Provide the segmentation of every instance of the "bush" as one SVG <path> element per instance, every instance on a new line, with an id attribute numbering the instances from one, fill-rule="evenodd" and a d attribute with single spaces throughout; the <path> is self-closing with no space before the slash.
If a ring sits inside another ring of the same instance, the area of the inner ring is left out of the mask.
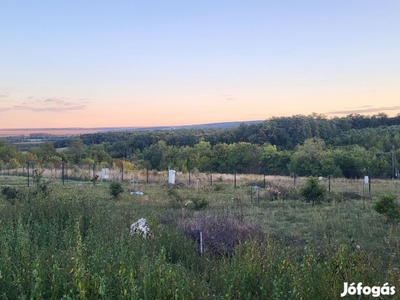
<path id="1" fill-rule="evenodd" d="M 188 206 L 189 204 L 193 204 L 194 208 L 194 209 L 199 210 L 205 208 L 209 205 L 209 201 L 208 201 L 203 197 L 196 195 L 191 195 L 183 196 L 181 192 L 180 191 L 180 187 L 178 186 L 173 186 L 168 189 L 167 192 L 168 198 L 169 196 L 171 206 L 176 208 L 180 208 L 184 206 Z"/>
<path id="2" fill-rule="evenodd" d="M 343 194 L 336 192 L 330 192 L 327 196 L 326 198 L 327 202 L 331 202 L 334 201 L 336 203 L 340 203 L 344 201 L 345 201 L 345 199 L 343 195 Z"/>
<path id="3" fill-rule="evenodd" d="M 39 182 L 37 186 L 35 191 L 33 193 L 35 196 L 39 194 L 41 194 L 43 196 L 48 196 L 50 192 L 50 190 L 49 186 L 50 182 Z"/>
<path id="4" fill-rule="evenodd" d="M 170 200 L 171 205 L 174 207 L 182 207 L 184 203 L 184 198 L 179 191 L 181 187 L 177 186 L 171 186 L 173 187 L 169 187 L 167 191 L 167 194 Z"/>
<path id="5" fill-rule="evenodd" d="M 192 197 L 191 200 L 193 202 L 195 210 L 200 210 L 205 208 L 209 205 L 209 201 L 208 201 L 202 197 Z"/>
<path id="6" fill-rule="evenodd" d="M 8 201 L 12 204 L 14 204 L 16 199 L 18 195 L 18 193 L 17 189 L 13 187 L 6 186 L 4 187 L 3 187 L 1 192 L 3 196 L 5 196 Z"/>
<path id="7" fill-rule="evenodd" d="M 324 200 L 326 193 L 326 189 L 324 186 L 320 185 L 316 177 L 309 177 L 306 182 L 305 186 L 301 189 L 300 193 L 305 199 L 307 203 L 312 202 L 313 206 L 316 203 L 320 203 Z"/>
<path id="8" fill-rule="evenodd" d="M 183 233 L 188 237 L 197 242 L 199 242 L 199 238 L 200 232 L 202 232 L 204 252 L 212 256 L 231 256 L 234 252 L 236 246 L 246 241 L 261 239 L 264 235 L 260 227 L 251 224 L 247 222 L 241 221 L 239 217 L 231 214 L 223 215 L 201 214 L 189 219 L 182 220 L 178 226 Z"/>
<path id="9" fill-rule="evenodd" d="M 388 195 L 382 195 L 378 201 L 374 204 L 374 210 L 381 214 L 385 215 L 387 217 L 388 221 L 391 220 L 399 220 L 400 218 L 400 205 L 396 202 L 396 198 L 394 195 L 390 194 Z"/>
<path id="10" fill-rule="evenodd" d="M 121 193 L 123 192 L 123 188 L 121 183 L 117 182 L 111 182 L 110 186 L 109 187 L 109 192 L 114 198 L 118 198 Z"/>
<path id="11" fill-rule="evenodd" d="M 223 191 L 225 189 L 223 185 L 221 184 L 214 184 L 213 187 L 214 191 Z"/>

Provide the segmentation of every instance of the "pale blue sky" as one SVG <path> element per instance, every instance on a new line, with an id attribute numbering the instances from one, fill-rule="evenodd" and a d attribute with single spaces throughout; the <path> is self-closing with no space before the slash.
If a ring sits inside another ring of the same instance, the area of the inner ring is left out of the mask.
<path id="1" fill-rule="evenodd" d="M 53 1 L 34 1 L 0 1 L 0 128 L 25 127 L 74 127 L 176 125 L 225 121 L 261 120 L 274 116 L 319 113 L 329 116 L 357 112 L 370 114 L 384 112 L 395 116 L 400 110 L 400 1 Z"/>

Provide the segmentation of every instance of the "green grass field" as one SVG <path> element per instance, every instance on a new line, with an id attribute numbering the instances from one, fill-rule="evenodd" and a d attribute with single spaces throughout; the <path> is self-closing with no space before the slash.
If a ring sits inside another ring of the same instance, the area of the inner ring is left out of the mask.
<path id="1" fill-rule="evenodd" d="M 351 196 L 364 194 L 362 183 L 337 180 L 331 183 L 332 193 L 327 201 L 314 206 L 299 199 L 298 189 L 304 184 L 304 179 L 298 179 L 296 190 L 292 179 L 267 177 L 267 189 L 260 189 L 259 198 L 249 187 L 263 179 L 242 176 L 235 190 L 231 178 L 222 178 L 211 186 L 204 179 L 198 190 L 195 185 L 173 188 L 161 183 L 146 184 L 142 181 L 135 185 L 144 195 L 131 195 L 132 183 L 124 182 L 124 191 L 117 200 L 110 196 L 107 183 L 100 183 L 94 186 L 88 182 L 70 182 L 63 186 L 60 181 L 52 181 L 47 185 L 48 189 L 38 191 L 34 185 L 27 187 L 26 177 L 0 176 L 0 186 L 9 185 L 19 190 L 16 199 L 0 198 L 0 299 L 339 299 L 345 282 L 362 282 L 364 286 L 382 286 L 386 283 L 396 288 L 396 296 L 381 299 L 397 299 L 400 292 L 400 226 L 373 211 L 373 204 L 381 194 L 392 193 L 398 195 L 397 181 L 373 181 L 371 198 L 364 189 L 365 198 L 351 199 Z M 149 239 L 130 235 L 129 226 L 140 218 L 146 218 L 153 235 Z M 199 254 L 198 234 L 200 230 L 204 239 L 203 254 Z"/>

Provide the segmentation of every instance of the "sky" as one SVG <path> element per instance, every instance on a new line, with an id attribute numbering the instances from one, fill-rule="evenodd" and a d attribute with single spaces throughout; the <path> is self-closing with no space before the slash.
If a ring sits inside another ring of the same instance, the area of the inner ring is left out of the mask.
<path id="1" fill-rule="evenodd" d="M 383 112 L 392 117 L 400 112 L 400 1 L 375 0 L 299 1 L 176 0 L 82 1 L 18 1 L 0 0 L 0 128 L 125 127 L 185 125 L 232 121 L 264 120 L 276 116 L 309 115 L 314 112 L 330 117 L 357 113 L 369 115 Z"/>

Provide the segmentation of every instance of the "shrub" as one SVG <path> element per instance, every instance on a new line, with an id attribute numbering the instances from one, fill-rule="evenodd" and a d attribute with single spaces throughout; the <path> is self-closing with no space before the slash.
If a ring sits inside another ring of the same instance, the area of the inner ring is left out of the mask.
<path id="1" fill-rule="evenodd" d="M 179 191 L 179 186 L 173 186 L 168 188 L 167 193 L 168 196 L 171 204 L 174 207 L 180 207 L 182 206 L 185 199 L 184 198 Z"/>
<path id="2" fill-rule="evenodd" d="M 388 195 L 382 195 L 378 201 L 374 204 L 374 210 L 381 214 L 385 215 L 387 217 L 388 221 L 391 220 L 399 220 L 400 218 L 400 205 L 396 202 L 396 198 L 394 195 L 390 194 Z"/>
<path id="3" fill-rule="evenodd" d="M 323 186 L 319 184 L 318 180 L 314 177 L 309 177 L 306 182 L 305 186 L 301 189 L 300 193 L 305 199 L 307 203 L 312 202 L 313 206 L 316 203 L 320 203 L 324 200 L 326 193 L 326 188 Z"/>
<path id="4" fill-rule="evenodd" d="M 266 190 L 266 194 L 268 195 L 269 199 L 274 200 L 279 200 L 280 198 L 281 191 L 280 193 L 279 189 L 272 187 L 268 187 L 264 190 Z"/>
<path id="5" fill-rule="evenodd" d="M 327 196 L 326 200 L 328 201 L 326 202 L 330 202 L 334 201 L 336 203 L 340 203 L 344 201 L 345 201 L 345 199 L 343 195 L 343 194 L 336 192 L 330 192 Z"/>
<path id="6" fill-rule="evenodd" d="M 2 188 L 2 192 L 1 192 L 11 204 L 14 204 L 17 197 L 18 193 L 17 189 L 13 187 L 6 186 Z"/>
<path id="7" fill-rule="evenodd" d="M 38 182 L 36 189 L 33 193 L 36 196 L 40 194 L 44 196 L 48 196 L 50 192 L 50 190 L 49 186 L 50 182 L 40 182 L 39 184 Z"/>
<path id="8" fill-rule="evenodd" d="M 208 201 L 202 197 L 192 197 L 191 200 L 193 202 L 195 210 L 200 210 L 207 207 L 209 205 L 209 201 Z"/>
<path id="9" fill-rule="evenodd" d="M 121 183 L 117 182 L 111 182 L 110 186 L 109 187 L 109 192 L 114 198 L 118 198 L 121 193 L 123 192 L 123 188 Z"/>
<path id="10" fill-rule="evenodd" d="M 202 233 L 204 248 L 204 252 L 214 256 L 231 256 L 234 252 L 236 246 L 247 240 L 251 240 L 263 237 L 263 234 L 261 228 L 247 222 L 241 221 L 239 217 L 232 214 L 224 215 L 201 214 L 190 219 L 182 220 L 178 227 L 183 233 L 194 241 L 199 242 L 200 230 Z"/>
<path id="11" fill-rule="evenodd" d="M 224 186 L 221 184 L 214 184 L 213 187 L 214 191 L 223 191 L 224 190 Z"/>

